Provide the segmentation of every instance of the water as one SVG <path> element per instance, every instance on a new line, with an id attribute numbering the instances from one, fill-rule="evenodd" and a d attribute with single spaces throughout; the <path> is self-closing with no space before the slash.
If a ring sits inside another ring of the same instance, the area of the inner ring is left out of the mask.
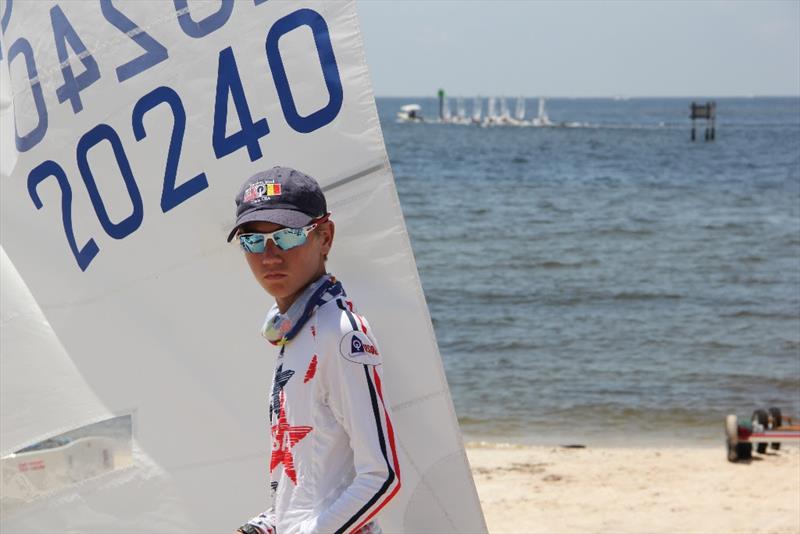
<path id="1" fill-rule="evenodd" d="M 690 142 L 689 99 L 553 99 L 546 102 L 550 120 L 582 122 L 581 128 L 484 128 L 452 125 L 395 123 L 395 113 L 403 103 L 420 103 L 425 117 L 435 117 L 435 99 L 377 99 L 383 132 L 456 409 L 466 438 L 539 443 L 721 443 L 724 416 L 775 405 L 800 418 L 800 98 L 717 99 L 717 141 Z M 537 101 L 530 99 L 526 109 L 535 112 Z"/>

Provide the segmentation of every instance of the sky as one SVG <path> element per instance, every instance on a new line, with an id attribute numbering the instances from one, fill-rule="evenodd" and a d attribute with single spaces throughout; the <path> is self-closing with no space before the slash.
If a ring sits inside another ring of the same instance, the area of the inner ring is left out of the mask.
<path id="1" fill-rule="evenodd" d="M 656 1 L 646 0 L 610 1 L 404 0 L 358 0 L 357 8 L 375 95 L 380 96 L 434 96 L 440 87 L 452 95 L 580 97 L 629 96 L 800 96 L 800 0 L 766 1 Z"/>

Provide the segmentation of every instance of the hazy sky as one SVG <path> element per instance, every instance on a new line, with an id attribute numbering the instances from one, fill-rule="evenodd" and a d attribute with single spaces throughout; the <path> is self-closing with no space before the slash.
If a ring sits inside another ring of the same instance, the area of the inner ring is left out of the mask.
<path id="1" fill-rule="evenodd" d="M 586 1 L 527 1 L 359 0 L 357 7 L 376 96 L 434 96 L 440 86 L 452 95 L 599 96 L 713 96 L 800 95 L 800 0 L 772 1 L 654 1 L 644 0 L 620 2 Z"/>

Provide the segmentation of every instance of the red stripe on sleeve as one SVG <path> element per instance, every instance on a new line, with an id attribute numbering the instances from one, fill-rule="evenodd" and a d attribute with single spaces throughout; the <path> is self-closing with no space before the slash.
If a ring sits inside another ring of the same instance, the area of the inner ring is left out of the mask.
<path id="1" fill-rule="evenodd" d="M 395 471 L 398 481 L 400 480 L 400 473 L 398 457 L 396 453 L 396 449 L 393 429 L 384 401 L 382 394 L 382 390 L 380 378 L 376 368 L 373 368 L 373 375 L 376 385 L 377 391 L 383 407 L 387 426 L 388 436 L 392 452 Z"/>
<path id="2" fill-rule="evenodd" d="M 356 314 L 354 314 L 358 320 L 362 330 L 364 334 L 367 334 L 367 329 L 365 325 L 364 321 L 360 315 Z"/>
<path id="3" fill-rule="evenodd" d="M 373 367 L 373 377 L 375 381 L 377 392 L 383 408 L 387 429 L 388 438 L 393 458 L 393 463 L 397 484 L 391 493 L 359 524 L 349 532 L 356 533 L 374 517 L 397 493 L 401 486 L 399 462 L 396 450 L 393 428 L 383 399 L 380 379 L 376 369 Z"/>

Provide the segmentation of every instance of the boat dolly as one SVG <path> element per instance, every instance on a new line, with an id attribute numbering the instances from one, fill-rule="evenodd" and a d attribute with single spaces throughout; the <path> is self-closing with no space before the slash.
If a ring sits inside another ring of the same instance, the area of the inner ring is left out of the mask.
<path id="1" fill-rule="evenodd" d="M 792 418 L 783 416 L 779 408 L 773 407 L 766 410 L 755 410 L 750 418 L 737 416 L 732 414 L 726 417 L 725 424 L 727 447 L 727 456 L 729 461 L 735 462 L 752 458 L 753 443 L 758 454 L 766 454 L 768 445 L 775 450 L 780 449 L 781 443 L 794 442 L 800 442 L 800 424 L 794 424 Z"/>

